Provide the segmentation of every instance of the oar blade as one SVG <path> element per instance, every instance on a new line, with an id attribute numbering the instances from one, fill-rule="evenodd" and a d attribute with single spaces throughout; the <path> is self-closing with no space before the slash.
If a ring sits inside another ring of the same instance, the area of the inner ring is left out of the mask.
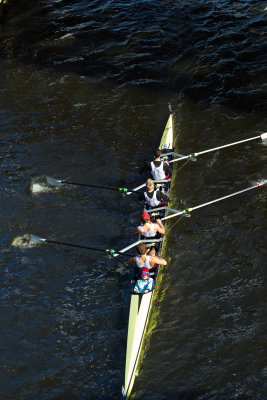
<path id="1" fill-rule="evenodd" d="M 62 185 L 62 181 L 49 177 L 46 176 L 47 183 L 52 186 L 54 186 L 58 187 Z"/>
<path id="2" fill-rule="evenodd" d="M 45 242 L 47 240 L 45 239 L 32 234 L 29 234 L 30 240 L 30 244 L 36 244 L 41 242 Z"/>
<path id="3" fill-rule="evenodd" d="M 264 133 L 260 135 L 262 140 L 266 140 L 267 138 L 267 132 Z"/>

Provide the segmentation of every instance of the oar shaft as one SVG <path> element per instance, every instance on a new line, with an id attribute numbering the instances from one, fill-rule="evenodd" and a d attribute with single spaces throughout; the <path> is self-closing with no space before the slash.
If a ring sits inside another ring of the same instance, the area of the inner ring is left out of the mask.
<path id="1" fill-rule="evenodd" d="M 88 187 L 93 188 L 104 189 L 108 190 L 119 191 L 123 193 L 128 193 L 126 192 L 130 191 L 134 189 L 120 188 L 118 188 L 102 186 L 98 185 L 81 183 L 68 181 L 62 180 L 57 180 L 53 178 L 46 177 L 48 181 L 49 184 L 56 184 L 54 185 L 61 184 L 66 184 L 78 186 Z M 134 193 L 143 193 L 140 191 L 134 190 Z"/>
<path id="2" fill-rule="evenodd" d="M 140 189 L 146 186 L 146 183 L 143 183 L 143 184 L 135 188 L 130 190 L 130 189 L 128 190 L 127 195 L 131 195 L 133 193 L 140 193 L 142 192 L 137 190 Z"/>
<path id="3" fill-rule="evenodd" d="M 40 238 L 39 240 L 42 241 L 49 243 L 55 244 L 72 247 L 84 249 L 97 251 L 102 252 L 113 255 L 123 255 L 130 256 L 134 257 L 136 255 L 130 254 L 125 254 L 125 251 L 128 249 L 123 249 L 123 251 L 119 251 L 106 249 L 102 249 L 91 247 L 80 245 L 69 243 L 63 242 L 47 239 Z"/>
<path id="4" fill-rule="evenodd" d="M 205 150 L 194 154 L 199 155 L 204 154 L 210 152 L 222 149 L 228 147 L 232 146 L 246 142 L 251 141 L 257 139 L 258 139 L 262 136 L 260 135 L 250 138 L 239 141 L 224 145 L 220 146 L 211 149 Z"/>
<path id="5" fill-rule="evenodd" d="M 72 247 L 80 248 L 85 249 L 98 251 L 102 252 L 106 252 L 106 250 L 102 249 L 95 248 L 81 245 L 69 243 L 57 241 L 47 239 L 43 240 L 48 243 L 51 243 L 61 245 Z"/>
<path id="6" fill-rule="evenodd" d="M 172 163 L 183 160 L 188 159 L 189 156 L 184 156 L 174 159 L 170 160 L 169 163 Z"/>
<path id="7" fill-rule="evenodd" d="M 222 149 L 228 147 L 232 146 L 246 142 L 261 138 L 263 138 L 263 135 L 259 135 L 257 136 L 239 141 L 224 145 L 213 148 L 198 152 L 194 153 L 193 152 L 194 156 L 196 156 L 210 152 Z M 190 158 L 188 157 L 190 156 L 185 156 L 178 158 L 168 161 L 171 163 L 178 161 L 179 161 Z"/>
<path id="8" fill-rule="evenodd" d="M 201 205 L 190 208 L 190 211 L 197 210 L 195 209 L 201 208 L 206 206 L 223 200 L 237 195 L 243 193 L 247 191 L 249 191 L 260 186 L 259 184 L 256 185 L 249 188 L 244 189 L 240 191 L 233 193 L 229 195 L 225 196 L 222 197 L 209 202 L 201 204 Z"/>
<path id="9" fill-rule="evenodd" d="M 133 189 L 128 189 L 127 191 L 127 195 L 129 195 L 133 193 L 142 193 L 144 192 L 140 191 L 137 190 L 146 186 L 146 183 L 143 183 L 143 184 Z M 154 182 L 155 184 L 160 183 L 166 183 L 171 181 L 170 177 L 169 179 L 154 180 Z"/>
<path id="10" fill-rule="evenodd" d="M 180 211 L 180 212 L 174 214 L 161 218 L 161 221 L 169 219 L 180 215 L 184 214 L 184 211 Z"/>
<path id="11" fill-rule="evenodd" d="M 74 182 L 66 181 L 59 181 L 63 184 L 67 184 L 81 186 L 96 188 L 103 189 L 118 191 L 120 189 L 116 188 L 108 187 L 98 185 L 88 184 Z"/>
<path id="12" fill-rule="evenodd" d="M 180 215 L 185 214 L 186 211 L 190 212 L 195 210 L 209 205 L 223 200 L 251 190 L 263 185 L 267 182 L 265 181 L 262 182 L 248 188 L 242 190 L 231 194 L 202 204 L 179 212 L 168 216 L 161 219 L 162 220 L 166 220 Z"/>

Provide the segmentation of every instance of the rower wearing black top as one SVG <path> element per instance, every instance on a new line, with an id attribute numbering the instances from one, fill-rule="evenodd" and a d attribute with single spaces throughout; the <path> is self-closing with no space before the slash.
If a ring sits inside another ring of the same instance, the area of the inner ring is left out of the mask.
<path id="1" fill-rule="evenodd" d="M 170 202 L 170 198 L 162 191 L 158 189 L 155 190 L 155 187 L 154 182 L 151 178 L 146 181 L 146 191 L 139 196 L 139 200 L 145 200 L 147 205 L 151 208 L 154 208 L 159 207 L 165 204 L 166 203 Z"/>
<path id="2" fill-rule="evenodd" d="M 148 163 L 141 169 L 140 173 L 147 171 L 145 170 L 149 170 L 151 175 L 151 178 L 155 180 L 162 180 L 170 178 L 172 172 L 170 167 L 168 161 L 162 161 L 160 157 L 161 157 L 161 150 L 157 148 L 154 152 L 154 159 L 152 162 Z"/>

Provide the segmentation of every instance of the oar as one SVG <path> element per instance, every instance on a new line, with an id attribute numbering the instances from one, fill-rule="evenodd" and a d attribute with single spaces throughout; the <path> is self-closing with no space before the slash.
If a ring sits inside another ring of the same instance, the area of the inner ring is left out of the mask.
<path id="1" fill-rule="evenodd" d="M 174 163 L 172 162 L 180 161 L 186 159 L 195 160 L 195 157 L 202 154 L 214 151 L 225 148 L 231 146 L 232 146 L 249 141 L 250 141 L 261 138 L 263 140 L 267 139 L 267 132 L 263 133 L 263 134 L 253 137 L 239 141 L 224 145 L 206 150 L 196 153 L 192 153 L 187 156 L 183 156 L 169 161 L 169 163 Z"/>
<path id="2" fill-rule="evenodd" d="M 184 210 L 165 217 L 161 219 L 162 221 L 165 220 L 181 215 L 190 216 L 190 214 L 189 213 L 196 209 L 201 208 L 206 206 L 223 200 L 251 190 L 263 185 L 267 182 L 267 180 L 260 182 L 255 185 L 237 192 L 231 194 L 202 204 L 191 208 L 187 208 Z"/>
<path id="3" fill-rule="evenodd" d="M 71 185 L 82 186 L 93 188 L 105 189 L 108 190 L 119 191 L 123 193 L 127 193 L 129 191 L 134 189 L 120 188 L 109 187 L 91 184 L 87 184 L 75 182 L 66 181 L 64 180 L 60 180 L 49 177 L 46 176 L 47 183 L 52 186 L 56 186 L 58 187 L 65 184 Z M 142 192 L 134 191 L 136 193 L 140 193 Z"/>
<path id="4" fill-rule="evenodd" d="M 123 249 L 125 251 L 116 251 L 113 249 L 102 249 L 91 247 L 75 244 L 63 242 L 47 239 L 30 234 L 30 243 L 34 243 L 43 242 L 61 245 L 78 248 L 103 252 L 107 253 L 107 254 L 115 256 L 116 255 L 125 255 L 124 252 L 127 250 Z M 129 254 L 127 254 L 127 256 L 135 257 L 135 255 Z"/>
<path id="5" fill-rule="evenodd" d="M 140 189 L 146 186 L 146 183 L 144 183 L 139 186 L 133 189 L 128 189 L 127 191 L 127 195 L 129 195 L 133 193 L 144 193 L 142 192 L 137 190 Z M 161 183 L 163 184 L 171 181 L 170 177 L 169 179 L 163 180 L 154 180 L 155 185 L 156 184 Z"/>

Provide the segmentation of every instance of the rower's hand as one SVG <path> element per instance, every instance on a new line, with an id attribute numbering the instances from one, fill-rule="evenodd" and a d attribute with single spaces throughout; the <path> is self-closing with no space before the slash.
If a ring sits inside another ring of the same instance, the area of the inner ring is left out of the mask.
<path id="1" fill-rule="evenodd" d="M 164 163 L 168 165 L 169 167 L 169 162 L 165 160 L 164 159 Z"/>
<path id="2" fill-rule="evenodd" d="M 156 224 L 161 227 L 163 226 L 160 218 L 158 216 L 156 219 Z"/>

